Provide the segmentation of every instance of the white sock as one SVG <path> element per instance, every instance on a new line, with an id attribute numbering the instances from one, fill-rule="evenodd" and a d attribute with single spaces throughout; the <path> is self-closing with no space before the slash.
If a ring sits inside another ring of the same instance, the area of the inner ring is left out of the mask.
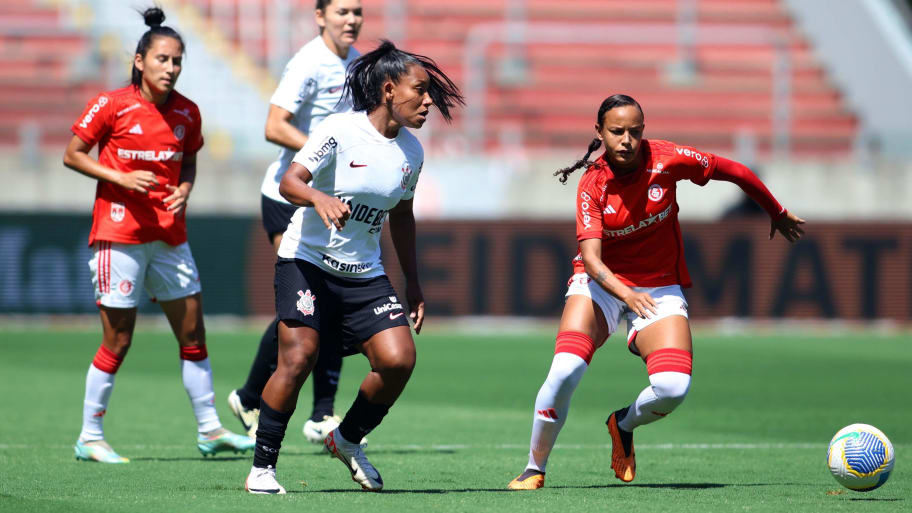
<path id="1" fill-rule="evenodd" d="M 82 442 L 100 440 L 104 439 L 103 426 L 103 417 L 106 412 L 108 404 L 113 388 L 115 376 L 99 369 L 91 363 L 86 378 L 82 430 L 79 437 Z"/>
<path id="2" fill-rule="evenodd" d="M 212 372 L 208 357 L 199 361 L 194 361 L 181 359 L 181 367 L 183 383 L 191 402 L 198 424 L 198 431 L 202 434 L 222 427 L 215 408 L 214 401 L 215 396 L 212 383 Z"/>
<path id="3" fill-rule="evenodd" d="M 629 407 L 625 417 L 618 424 L 619 428 L 629 432 L 635 428 L 655 421 L 665 416 L 682 403 L 689 389 L 691 378 L 689 374 L 668 371 L 653 374 L 649 376 L 651 385 L 645 388 L 639 395 L 635 402 Z"/>
<path id="4" fill-rule="evenodd" d="M 562 352 L 554 355 L 549 373 L 536 398 L 529 457 L 529 461 L 526 468 L 544 472 L 548 458 L 568 414 L 571 397 L 589 365 L 580 356 Z"/>

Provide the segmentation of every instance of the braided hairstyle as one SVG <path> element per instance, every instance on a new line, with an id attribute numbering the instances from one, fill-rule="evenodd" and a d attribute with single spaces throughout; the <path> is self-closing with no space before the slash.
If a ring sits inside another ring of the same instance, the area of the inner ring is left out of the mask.
<path id="1" fill-rule="evenodd" d="M 368 53 L 362 55 L 349 64 L 341 101 L 350 100 L 354 111 L 363 111 L 370 112 L 384 103 L 382 88 L 385 81 L 390 80 L 397 84 L 401 76 L 407 74 L 410 65 L 421 65 L 429 75 L 428 94 L 446 121 L 450 122 L 452 118 L 450 109 L 458 105 L 465 105 L 464 99 L 458 88 L 430 58 L 398 49 L 389 40 L 382 40 L 380 46 Z"/>
<path id="2" fill-rule="evenodd" d="M 604 99 L 599 108 L 597 115 L 597 126 L 600 131 L 603 126 L 603 119 L 605 114 L 609 111 L 617 107 L 632 105 L 643 112 L 641 107 L 636 100 L 627 95 L 620 94 L 616 94 Z M 588 167 L 595 163 L 588 160 L 591 154 L 601 146 L 601 140 L 597 138 L 593 138 L 587 149 L 587 153 L 579 160 L 572 165 L 554 172 L 553 176 L 560 176 L 559 180 L 562 184 L 566 184 L 569 174 L 582 167 Z"/>
<path id="3" fill-rule="evenodd" d="M 150 27 L 141 37 L 137 44 L 135 54 L 140 54 L 144 59 L 151 45 L 154 37 L 170 37 L 175 39 L 180 43 L 182 54 L 185 47 L 183 40 L 179 33 L 170 27 L 161 25 L 165 19 L 165 15 L 163 11 L 160 7 L 157 6 L 148 8 L 141 12 L 146 25 Z M 135 86 L 140 86 L 142 82 L 142 73 L 134 64 L 132 70 L 131 83 Z"/>

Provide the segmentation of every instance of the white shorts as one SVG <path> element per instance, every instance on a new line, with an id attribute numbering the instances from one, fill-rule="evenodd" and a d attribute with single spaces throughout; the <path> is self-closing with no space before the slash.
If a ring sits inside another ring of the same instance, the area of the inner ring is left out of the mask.
<path id="1" fill-rule="evenodd" d="M 97 304 L 113 308 L 136 308 L 139 302 L 139 290 L 145 289 L 153 301 L 167 301 L 190 296 L 200 292 L 201 288 L 198 272 L 188 244 L 185 242 L 177 246 L 171 246 L 161 241 L 138 244 L 126 244 L 104 241 L 96 241 L 93 245 L 93 256 L 89 263 Z"/>
<path id="2" fill-rule="evenodd" d="M 596 282 L 587 273 L 579 273 L 572 276 L 568 284 L 568 290 L 565 297 L 573 295 L 583 295 L 592 299 L 595 304 L 599 306 L 607 322 L 610 334 L 615 333 L 621 320 L 624 317 L 628 323 L 627 343 L 630 351 L 634 354 L 640 356 L 635 344 L 636 334 L 646 327 L 664 318 L 675 315 L 679 315 L 688 318 L 687 303 L 680 285 L 675 285 L 659 287 L 633 287 L 634 291 L 650 293 L 656 303 L 656 313 L 648 318 L 640 317 L 630 310 L 624 302 L 610 294 Z"/>

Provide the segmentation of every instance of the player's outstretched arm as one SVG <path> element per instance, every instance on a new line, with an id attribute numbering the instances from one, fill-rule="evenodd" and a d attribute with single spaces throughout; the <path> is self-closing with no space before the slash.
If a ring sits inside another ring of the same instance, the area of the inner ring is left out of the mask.
<path id="1" fill-rule="evenodd" d="M 651 313 L 656 314 L 656 303 L 649 293 L 638 292 L 629 287 L 618 279 L 603 262 L 601 256 L 601 240 L 596 238 L 582 240 L 580 244 L 581 254 L 587 274 L 609 293 L 620 299 L 634 312 L 640 317 L 649 318 Z"/>
<path id="2" fill-rule="evenodd" d="M 412 207 L 413 199 L 400 201 L 389 213 L 390 233 L 394 247 L 406 280 L 406 296 L 409 309 L 409 316 L 412 321 L 416 333 L 420 333 L 424 318 L 425 304 L 418 276 L 415 238 L 416 234 L 415 221 Z"/>
<path id="3" fill-rule="evenodd" d="M 334 226 L 340 231 L 351 214 L 349 205 L 340 199 L 328 195 L 308 185 L 312 179 L 312 174 L 307 168 L 296 162 L 292 162 L 280 183 L 279 191 L 282 196 L 291 203 L 298 206 L 313 207 L 329 230 Z"/>
<path id="4" fill-rule="evenodd" d="M 92 147 L 79 137 L 74 135 L 66 148 L 63 159 L 63 163 L 66 167 L 92 178 L 116 184 L 127 189 L 143 193 L 147 193 L 149 189 L 154 189 L 158 184 L 155 174 L 150 171 L 140 170 L 127 173 L 115 170 L 102 165 L 88 154 Z"/>

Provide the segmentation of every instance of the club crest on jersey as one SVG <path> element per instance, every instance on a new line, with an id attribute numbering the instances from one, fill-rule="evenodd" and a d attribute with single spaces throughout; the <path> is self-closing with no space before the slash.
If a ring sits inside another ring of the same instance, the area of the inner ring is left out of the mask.
<path id="1" fill-rule="evenodd" d="M 113 222 L 122 222 L 125 217 L 125 205 L 122 203 L 112 203 L 111 205 L 110 216 Z"/>
<path id="2" fill-rule="evenodd" d="M 129 280 L 121 280 L 118 287 L 121 294 L 127 296 L 132 292 L 133 288 L 133 283 Z"/>
<path id="3" fill-rule="evenodd" d="M 401 169 L 403 174 L 402 179 L 400 183 L 400 187 L 402 190 L 406 190 L 409 181 L 412 175 L 412 170 L 407 161 Z"/>
<path id="4" fill-rule="evenodd" d="M 185 126 L 183 125 L 178 125 L 173 129 L 173 134 L 178 141 L 179 139 L 179 141 L 183 139 L 185 135 Z"/>
<path id="5" fill-rule="evenodd" d="M 656 202 L 660 201 L 663 197 L 666 191 L 658 184 L 654 184 L 649 187 L 648 196 L 649 200 Z"/>
<path id="6" fill-rule="evenodd" d="M 316 296 L 312 294 L 309 288 L 306 292 L 298 291 L 299 299 L 296 303 L 297 309 L 304 315 L 312 315 L 315 311 L 315 302 Z"/>

